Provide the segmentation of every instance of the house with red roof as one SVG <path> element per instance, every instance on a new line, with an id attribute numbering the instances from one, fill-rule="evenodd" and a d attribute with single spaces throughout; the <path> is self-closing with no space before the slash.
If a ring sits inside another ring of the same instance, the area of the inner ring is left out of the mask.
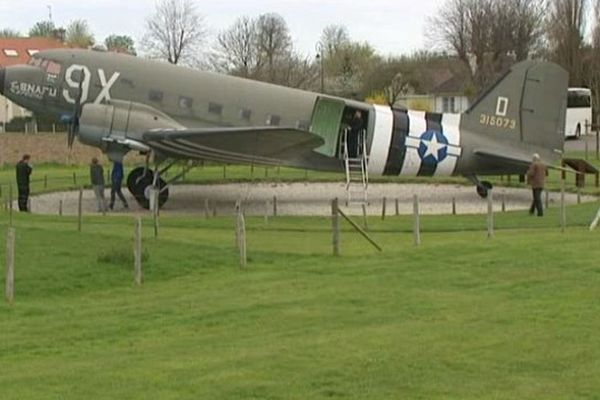
<path id="1" fill-rule="evenodd" d="M 37 53 L 44 50 L 67 47 L 64 43 L 57 39 L 45 37 L 33 37 L 31 38 L 0 38 L 0 67 L 5 67 L 18 64 L 27 64 L 30 58 Z M 13 103 L 6 98 L 0 95 L 0 129 L 4 130 L 4 126 L 14 118 L 31 116 L 30 112 Z"/>

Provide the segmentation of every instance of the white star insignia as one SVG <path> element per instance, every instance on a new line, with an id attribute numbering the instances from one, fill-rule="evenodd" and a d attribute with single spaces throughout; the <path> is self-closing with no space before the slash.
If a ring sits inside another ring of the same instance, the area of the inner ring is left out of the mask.
<path id="1" fill-rule="evenodd" d="M 447 146 L 446 144 L 438 142 L 437 140 L 437 136 L 433 135 L 432 139 L 429 141 L 425 141 L 424 139 L 423 143 L 427 146 L 427 149 L 423 157 L 424 158 L 429 157 L 427 156 L 432 155 L 436 161 L 438 161 L 438 157 L 439 151 Z"/>

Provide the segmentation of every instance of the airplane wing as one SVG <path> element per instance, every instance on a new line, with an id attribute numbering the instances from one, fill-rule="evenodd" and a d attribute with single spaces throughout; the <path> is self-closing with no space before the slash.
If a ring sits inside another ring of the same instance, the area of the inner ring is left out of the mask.
<path id="1" fill-rule="evenodd" d="M 339 160 L 321 155 L 312 150 L 323 145 L 324 140 L 319 136 L 310 132 L 290 127 L 269 127 L 223 127 L 192 129 L 162 129 L 148 131 L 142 135 L 144 143 L 158 153 L 170 158 L 195 159 L 240 164 L 281 165 L 314 169 L 328 168 L 332 165 L 341 164 Z"/>

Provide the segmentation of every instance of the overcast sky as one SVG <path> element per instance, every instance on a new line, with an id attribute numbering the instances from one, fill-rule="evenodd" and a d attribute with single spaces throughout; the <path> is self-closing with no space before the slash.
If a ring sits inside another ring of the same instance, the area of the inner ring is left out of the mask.
<path id="1" fill-rule="evenodd" d="M 380 54 L 405 54 L 425 47 L 429 42 L 424 38 L 427 27 L 427 17 L 434 15 L 442 1 L 428 0 L 364 0 L 360 1 L 344 0 L 230 0 L 210 1 L 194 0 L 199 10 L 203 15 L 213 37 L 220 31 L 230 26 L 238 17 L 245 16 L 253 17 L 268 12 L 277 12 L 286 20 L 297 49 L 306 54 L 314 54 L 316 44 L 324 27 L 333 24 L 342 24 L 347 27 L 353 40 L 366 41 L 373 45 Z M 25 35 L 35 22 L 48 19 L 48 5 L 52 5 L 52 17 L 56 25 L 63 26 L 73 19 L 87 19 L 98 43 L 111 33 L 131 35 L 137 43 L 143 34 L 145 18 L 154 11 L 155 0 L 0 0 L 0 28 L 13 28 Z"/>

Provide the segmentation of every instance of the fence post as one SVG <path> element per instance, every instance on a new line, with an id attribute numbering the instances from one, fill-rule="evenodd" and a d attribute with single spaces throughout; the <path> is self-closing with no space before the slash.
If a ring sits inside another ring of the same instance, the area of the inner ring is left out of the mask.
<path id="1" fill-rule="evenodd" d="M 78 203 L 78 232 L 81 232 L 82 228 L 82 203 L 83 193 L 83 189 L 81 186 L 79 190 Z"/>
<path id="2" fill-rule="evenodd" d="M 14 258 L 15 240 L 15 229 L 11 227 L 7 229 L 6 256 L 6 268 L 5 291 L 5 298 L 8 303 L 12 304 L 14 300 L 14 264 L 15 256 Z"/>
<path id="3" fill-rule="evenodd" d="M 385 197 L 383 197 L 382 204 L 382 221 L 384 221 L 386 216 L 386 210 L 387 198 Z"/>
<path id="4" fill-rule="evenodd" d="M 421 243 L 420 227 L 419 206 L 419 202 L 418 195 L 415 194 L 413 197 L 413 228 L 414 242 L 415 246 L 419 246 Z"/>
<path id="5" fill-rule="evenodd" d="M 365 231 L 368 231 L 368 222 L 366 206 L 363 202 L 362 206 L 363 220 L 363 227 Z"/>
<path id="6" fill-rule="evenodd" d="M 452 215 L 456 215 L 456 198 L 454 197 L 452 197 Z"/>
<path id="7" fill-rule="evenodd" d="M 504 193 L 502 193 L 501 198 L 501 210 L 503 213 L 506 212 L 506 194 Z"/>
<path id="8" fill-rule="evenodd" d="M 160 189 L 156 188 L 152 189 L 153 202 L 152 206 L 153 222 L 154 234 L 154 238 L 158 238 L 159 232 L 159 195 Z"/>
<path id="9" fill-rule="evenodd" d="M 399 216 L 399 200 L 397 197 L 395 200 L 395 215 L 398 216 Z"/>
<path id="10" fill-rule="evenodd" d="M 46 173 L 44 176 L 44 189 L 47 189 L 48 183 L 48 178 Z"/>
<path id="11" fill-rule="evenodd" d="M 142 222 L 141 217 L 137 217 L 136 220 L 134 232 L 134 281 L 136 285 L 140 286 L 143 282 L 142 259 Z"/>
<path id="12" fill-rule="evenodd" d="M 73 184 L 76 185 L 77 185 L 77 179 L 76 172 L 73 172 Z"/>
<path id="13" fill-rule="evenodd" d="M 331 206 L 332 210 L 332 234 L 333 256 L 340 256 L 340 228 L 338 208 L 339 201 L 336 197 L 332 202 Z"/>
<path id="14" fill-rule="evenodd" d="M 273 216 L 276 217 L 277 217 L 278 213 L 278 209 L 277 196 L 273 196 Z"/>
<path id="15" fill-rule="evenodd" d="M 12 227 L 13 225 L 13 193 L 12 184 L 13 183 L 9 184 L 9 226 Z"/>
<path id="16" fill-rule="evenodd" d="M 209 200 L 207 197 L 204 202 L 205 219 L 209 219 L 210 217 L 210 209 Z"/>
<path id="17" fill-rule="evenodd" d="M 566 225 L 566 216 L 565 195 L 565 179 L 561 179 L 561 211 L 560 215 L 561 221 L 561 232 L 565 233 Z"/>
<path id="18" fill-rule="evenodd" d="M 547 190 L 545 190 L 545 209 L 547 210 L 549 207 L 549 191 Z"/>
<path id="19" fill-rule="evenodd" d="M 247 265 L 247 252 L 246 233 L 245 222 L 240 199 L 236 203 L 236 241 L 237 247 L 239 251 L 240 257 L 240 268 L 245 269 Z"/>
<path id="20" fill-rule="evenodd" d="M 493 190 L 489 189 L 491 190 L 488 190 L 487 203 L 487 235 L 488 239 L 489 239 L 493 238 L 494 234 L 494 225 L 493 202 Z"/>

